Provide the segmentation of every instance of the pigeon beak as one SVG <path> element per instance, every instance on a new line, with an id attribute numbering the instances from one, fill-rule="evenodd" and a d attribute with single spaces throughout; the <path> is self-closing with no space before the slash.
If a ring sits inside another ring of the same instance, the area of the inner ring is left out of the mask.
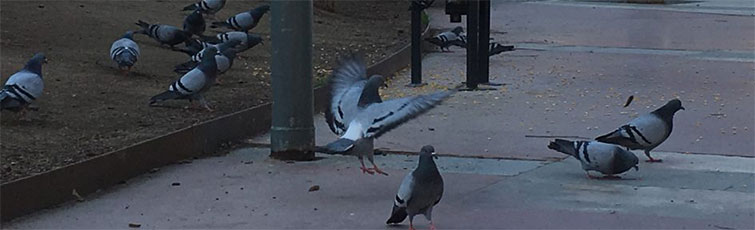
<path id="1" fill-rule="evenodd" d="M 48 59 L 46 58 L 42 61 L 46 64 L 48 63 Z"/>
<path id="2" fill-rule="evenodd" d="M 639 171 L 638 166 L 635 165 L 634 167 L 635 171 L 638 171 L 638 169 Z"/>
<path id="3" fill-rule="evenodd" d="M 434 159 L 438 159 L 438 154 L 437 156 L 436 152 L 432 152 L 431 155 Z"/>
<path id="4" fill-rule="evenodd" d="M 685 110 L 685 108 L 684 107 L 680 107 L 681 110 Z"/>

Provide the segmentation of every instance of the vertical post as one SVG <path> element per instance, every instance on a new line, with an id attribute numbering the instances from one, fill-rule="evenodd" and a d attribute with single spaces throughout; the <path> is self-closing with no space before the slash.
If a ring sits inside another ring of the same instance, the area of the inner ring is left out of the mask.
<path id="1" fill-rule="evenodd" d="M 478 79 L 477 83 L 484 84 L 489 83 L 489 50 L 490 44 L 489 40 L 490 36 L 490 0 L 479 0 L 479 44 L 478 42 L 479 51 L 478 56 L 479 54 L 479 72 Z"/>
<path id="2" fill-rule="evenodd" d="M 480 12 L 479 7 L 480 5 L 479 0 L 468 0 L 467 29 L 467 61 L 467 67 L 466 85 L 468 89 L 476 89 L 478 84 L 479 66 L 479 53 L 478 55 L 479 47 L 479 14 Z"/>
<path id="3" fill-rule="evenodd" d="M 422 75 L 421 54 L 422 50 L 421 49 L 421 27 L 422 21 L 421 16 L 422 8 L 417 0 L 414 0 L 410 3 L 412 4 L 411 17 L 411 82 L 408 86 L 413 87 L 422 86 L 422 80 L 421 73 Z"/>
<path id="4" fill-rule="evenodd" d="M 312 0 L 298 0 L 296 1 L 271 1 L 272 75 L 272 90 L 273 96 L 271 138 L 271 158 L 286 160 L 314 160 L 314 127 L 313 123 L 314 105 L 312 78 L 312 28 L 313 6 Z"/>

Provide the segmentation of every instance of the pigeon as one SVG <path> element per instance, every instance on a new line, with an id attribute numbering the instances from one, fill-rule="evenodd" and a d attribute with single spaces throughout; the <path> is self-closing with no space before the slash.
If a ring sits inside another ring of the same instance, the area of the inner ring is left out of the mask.
<path id="1" fill-rule="evenodd" d="M 212 22 L 213 28 L 224 27 L 232 29 L 238 31 L 247 31 L 254 28 L 259 22 L 262 16 L 269 11 L 270 7 L 268 5 L 265 5 L 237 14 L 229 18 L 223 22 Z"/>
<path id="2" fill-rule="evenodd" d="M 496 42 L 493 42 L 489 43 L 489 56 L 493 56 L 501 53 L 514 50 L 514 46 L 512 45 L 502 45 Z"/>
<path id="3" fill-rule="evenodd" d="M 182 30 L 174 26 L 161 24 L 150 24 L 140 20 L 135 24 L 140 26 L 142 29 L 136 32 L 138 33 L 145 34 L 159 42 L 160 44 L 164 44 L 168 45 L 172 48 L 177 44 L 184 42 L 191 37 L 191 33 Z"/>
<path id="4" fill-rule="evenodd" d="M 199 9 L 198 9 L 193 12 L 187 16 L 185 18 L 183 22 L 183 30 L 192 34 L 199 35 L 197 36 L 202 36 L 206 28 L 206 24 L 204 19 L 202 15 L 201 14 Z"/>
<path id="5" fill-rule="evenodd" d="M 548 144 L 548 148 L 572 156 L 580 161 L 583 169 L 586 171 L 589 178 L 593 178 L 588 171 L 597 171 L 603 173 L 606 179 L 611 178 L 620 178 L 614 174 L 620 174 L 632 168 L 638 169 L 638 159 L 633 153 L 623 149 L 622 146 L 594 141 L 571 141 L 560 139 L 556 139 Z"/>
<path id="6" fill-rule="evenodd" d="M 21 112 L 22 116 L 26 111 L 26 107 L 43 94 L 44 85 L 42 75 L 42 64 L 48 62 L 44 53 L 36 53 L 26 64 L 22 69 L 9 77 L 0 93 L 0 110 L 8 110 L 16 112 Z"/>
<path id="7" fill-rule="evenodd" d="M 151 98 L 149 104 L 152 105 L 156 102 L 173 99 L 187 99 L 192 103 L 197 99 L 203 107 L 209 111 L 213 111 L 203 96 L 202 93 L 208 90 L 212 85 L 217 75 L 217 66 L 215 62 L 215 53 L 217 53 L 217 48 L 211 46 L 204 50 L 202 59 L 198 66 L 185 74 L 171 85 L 168 90 Z"/>
<path id="8" fill-rule="evenodd" d="M 217 66 L 218 74 L 219 75 L 229 70 L 233 63 L 233 59 L 236 57 L 236 53 L 234 47 L 240 44 L 240 42 L 236 40 L 232 40 L 218 45 L 211 45 L 219 51 L 215 55 L 215 61 Z M 180 64 L 175 67 L 174 72 L 181 74 L 184 74 L 196 67 L 201 61 L 203 56 L 203 52 L 200 52 L 190 57 L 192 58 L 187 62 Z"/>
<path id="9" fill-rule="evenodd" d="M 117 63 L 119 69 L 127 68 L 126 73 L 131 69 L 138 59 L 140 54 L 140 50 L 138 44 L 133 41 L 133 31 L 127 31 L 123 37 L 113 42 L 112 46 L 111 44 L 110 55 L 111 59 Z"/>
<path id="10" fill-rule="evenodd" d="M 198 10 L 204 13 L 213 15 L 223 8 L 226 2 L 226 0 L 200 0 L 199 2 L 189 5 L 183 8 L 182 11 L 190 11 Z"/>
<path id="11" fill-rule="evenodd" d="M 451 95 L 451 91 L 442 91 L 428 94 L 382 101 L 378 92 L 378 88 L 384 85 L 384 76 L 374 75 L 367 79 L 366 74 L 366 67 L 363 59 L 354 56 L 343 59 L 331 78 L 331 103 L 325 115 L 329 126 L 334 133 L 342 136 L 337 140 L 332 142 L 320 149 L 320 151 L 329 154 L 335 154 L 356 155 L 360 161 L 362 172 L 372 174 L 376 173 L 388 175 L 378 168 L 373 159 L 374 152 L 373 147 L 373 140 L 401 124 L 429 110 Z M 366 155 L 373 168 L 366 168 L 362 158 Z"/>
<path id="12" fill-rule="evenodd" d="M 256 35 L 238 31 L 233 31 L 227 32 L 217 34 L 216 37 L 219 42 L 225 42 L 233 40 L 241 41 L 240 45 L 234 48 L 236 53 L 240 53 L 249 49 L 259 44 L 263 41 L 261 37 Z"/>
<path id="13" fill-rule="evenodd" d="M 390 218 L 386 222 L 386 224 L 397 224 L 403 221 L 408 215 L 409 219 L 409 229 L 414 229 L 413 224 L 414 215 L 423 214 L 430 223 L 430 229 L 435 229 L 431 216 L 433 207 L 439 203 L 442 197 L 444 189 L 443 179 L 434 161 L 435 154 L 433 146 L 427 145 L 421 149 L 417 168 L 405 176 L 400 186 L 394 202 Z"/>
<path id="14" fill-rule="evenodd" d="M 665 141 L 671 134 L 673 126 L 673 117 L 677 111 L 685 109 L 679 99 L 672 99 L 663 106 L 650 113 L 638 117 L 614 131 L 605 135 L 595 138 L 595 140 L 602 142 L 620 145 L 632 150 L 638 149 L 642 149 L 648 158 L 647 162 L 661 162 L 661 159 L 655 159 L 650 156 L 650 151 Z"/>
<path id="15" fill-rule="evenodd" d="M 425 40 L 440 47 L 442 51 L 446 50 L 451 51 L 447 48 L 453 45 L 462 47 L 466 47 L 466 43 L 460 36 L 464 29 L 460 26 L 458 26 L 453 29 L 454 30 L 443 32 L 433 37 L 427 38 Z"/>

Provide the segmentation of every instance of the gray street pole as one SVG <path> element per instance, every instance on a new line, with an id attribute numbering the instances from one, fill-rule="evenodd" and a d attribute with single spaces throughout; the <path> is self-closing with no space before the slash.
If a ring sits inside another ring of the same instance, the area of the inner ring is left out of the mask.
<path id="1" fill-rule="evenodd" d="M 271 29 L 272 51 L 272 90 L 273 96 L 271 138 L 271 158 L 286 160 L 314 160 L 314 123 L 313 119 L 314 107 L 312 76 L 312 27 L 313 9 L 312 0 L 302 0 L 290 1 L 276 0 L 271 2 Z"/>

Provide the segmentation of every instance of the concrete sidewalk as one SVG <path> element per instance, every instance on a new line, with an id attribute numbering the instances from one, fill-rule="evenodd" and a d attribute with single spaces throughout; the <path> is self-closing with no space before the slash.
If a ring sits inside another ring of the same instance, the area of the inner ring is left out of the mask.
<path id="1" fill-rule="evenodd" d="M 693 8 L 690 4 L 652 6 L 564 1 L 514 2 L 493 1 L 492 36 L 499 42 L 517 45 L 519 50 L 490 58 L 491 80 L 508 84 L 491 91 L 459 92 L 435 109 L 377 139 L 375 147 L 416 153 L 422 145 L 432 144 L 443 157 L 437 160 L 446 183 L 444 196 L 433 215 L 439 229 L 562 228 L 683 228 L 708 229 L 755 228 L 755 104 L 755 23 L 743 1 L 729 0 L 723 2 L 703 1 Z M 168 166 L 89 197 L 84 201 L 46 210 L 3 224 L 4 228 L 127 228 L 129 223 L 140 223 L 142 228 L 373 229 L 403 229 L 408 226 L 385 226 L 393 199 L 403 176 L 416 165 L 416 156 L 397 155 L 377 156 L 376 161 L 390 176 L 362 175 L 356 157 L 320 155 L 318 161 L 289 163 L 267 159 L 268 148 L 242 148 L 223 156 L 195 160 L 191 163 Z M 673 135 L 652 154 L 664 162 L 657 164 L 639 163 L 640 170 L 627 172 L 623 181 L 588 180 L 576 160 L 547 149 L 548 141 L 556 136 L 590 138 L 607 133 L 642 113 L 647 113 L 675 97 L 680 97 L 687 109 L 676 114 Z M 465 51 L 452 48 L 452 53 L 429 53 L 423 61 L 424 81 L 430 84 L 419 88 L 404 87 L 409 81 L 409 71 L 400 72 L 381 93 L 387 99 L 454 87 L 465 80 Z M 316 144 L 323 145 L 336 139 L 320 115 L 316 116 Z M 440 8 L 429 9 L 434 27 L 453 28 Z M 636 96 L 628 108 L 621 107 L 629 95 Z M 250 141 L 266 144 L 270 137 L 260 136 Z M 417 217 L 418 228 L 427 229 L 423 217 Z M 319 191 L 308 191 L 317 184 Z"/>
<path id="2" fill-rule="evenodd" d="M 372 176 L 360 173 L 356 157 L 318 155 L 325 158 L 312 162 L 287 163 L 268 159 L 269 149 L 246 148 L 234 151 L 225 156 L 195 160 L 191 163 L 165 167 L 155 173 L 145 175 L 91 197 L 85 202 L 68 204 L 56 209 L 43 211 L 7 224 L 3 228 L 45 229 L 50 228 L 102 229 L 127 228 L 129 223 L 138 223 L 143 228 L 227 228 L 288 229 L 403 229 L 408 226 L 385 226 L 395 194 L 403 176 L 416 165 L 417 156 L 394 155 L 378 156 L 376 160 L 391 176 Z M 662 164 L 641 164 L 639 172 L 631 171 L 624 176 L 626 180 L 610 181 L 587 179 L 576 160 L 570 159 L 558 162 L 442 157 L 437 161 L 446 183 L 443 199 L 434 211 L 434 219 L 439 229 L 560 228 L 708 228 L 752 228 L 755 224 L 755 183 L 754 158 L 660 153 L 661 158 L 668 159 Z M 426 222 L 419 216 L 416 226 L 426 230 Z M 320 186 L 318 191 L 308 191 L 314 185 Z"/>

